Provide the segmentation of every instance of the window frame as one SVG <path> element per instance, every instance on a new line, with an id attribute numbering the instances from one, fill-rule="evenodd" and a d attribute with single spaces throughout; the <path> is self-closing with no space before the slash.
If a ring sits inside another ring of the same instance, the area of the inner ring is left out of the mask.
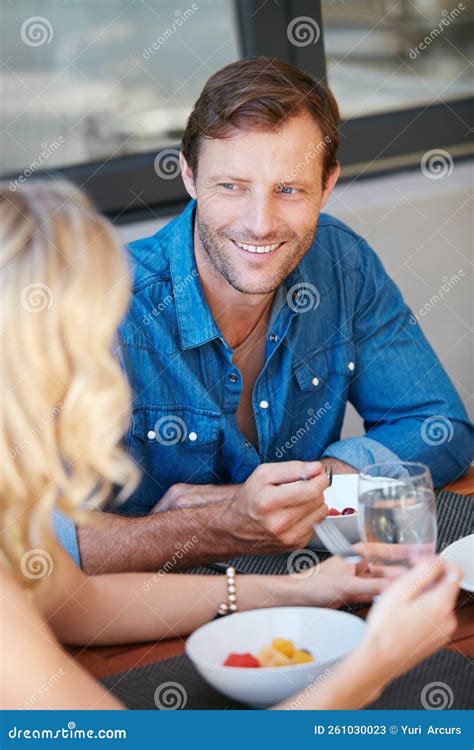
<path id="1" fill-rule="evenodd" d="M 342 167 L 341 182 L 418 167 L 421 156 L 431 149 L 447 149 L 455 161 L 472 156 L 474 149 L 469 133 L 472 123 L 474 97 L 343 120 L 341 124 L 341 144 L 338 155 Z M 178 144 L 161 149 L 93 162 L 40 171 L 32 178 L 44 176 L 68 179 L 85 190 L 102 212 L 118 224 L 155 218 L 162 219 L 179 212 L 189 199 L 181 179 L 165 179 L 155 174 L 154 163 L 157 155 L 172 148 L 179 149 Z M 234 0 L 235 14 L 238 26 L 241 57 L 261 55 L 280 57 L 301 68 L 319 80 L 326 81 L 327 75 L 321 2 L 316 0 Z M 318 43 L 300 47 L 290 44 L 286 33 L 289 22 L 297 16 L 311 16 L 321 28 Z M 5 180 L 15 179 L 19 175 L 8 175 Z"/>

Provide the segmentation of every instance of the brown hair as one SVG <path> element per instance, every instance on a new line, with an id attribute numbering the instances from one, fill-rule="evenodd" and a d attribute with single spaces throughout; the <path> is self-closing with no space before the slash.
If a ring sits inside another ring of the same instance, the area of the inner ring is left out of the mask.
<path id="1" fill-rule="evenodd" d="M 188 119 L 181 146 L 184 155 L 196 179 L 199 148 L 201 138 L 224 138 L 230 136 L 233 128 L 248 130 L 277 130 L 290 118 L 298 115 L 305 111 L 313 116 L 322 130 L 325 146 L 323 153 L 323 186 L 337 162 L 336 156 L 339 143 L 338 127 L 340 118 L 337 102 L 329 88 L 293 66 L 277 58 L 261 57 L 243 58 L 220 69 L 208 79 Z"/>

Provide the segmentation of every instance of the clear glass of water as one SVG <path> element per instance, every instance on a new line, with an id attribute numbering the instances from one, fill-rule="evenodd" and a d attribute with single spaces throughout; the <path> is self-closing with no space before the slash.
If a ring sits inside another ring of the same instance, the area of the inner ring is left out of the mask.
<path id="1" fill-rule="evenodd" d="M 406 462 L 372 464 L 361 470 L 359 478 L 359 499 L 358 520 L 360 536 L 364 546 L 364 552 L 373 571 L 381 566 L 385 569 L 391 567 L 394 573 L 401 572 L 417 563 L 421 558 L 435 553 L 436 543 L 436 504 L 431 474 L 428 468 L 422 464 Z"/>

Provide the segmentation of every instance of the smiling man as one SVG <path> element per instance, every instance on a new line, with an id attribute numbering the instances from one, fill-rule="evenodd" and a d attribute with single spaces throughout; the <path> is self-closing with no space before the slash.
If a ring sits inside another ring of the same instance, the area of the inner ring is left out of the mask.
<path id="1" fill-rule="evenodd" d="M 250 552 L 275 551 L 307 544 L 314 523 L 324 515 L 322 492 L 325 485 L 322 463 L 339 472 L 355 472 L 368 463 L 396 460 L 428 463 L 438 486 L 466 472 L 473 454 L 472 429 L 457 393 L 418 326 L 410 325 L 410 311 L 376 255 L 361 236 L 322 211 L 340 174 L 337 159 L 339 117 L 337 103 L 329 90 L 297 69 L 277 59 L 248 58 L 229 65 L 210 77 L 188 120 L 181 151 L 182 178 L 192 200 L 182 214 L 154 236 L 131 244 L 135 291 L 120 336 L 120 355 L 134 394 L 132 422 L 126 443 L 144 473 L 136 493 L 124 504 L 97 515 L 96 526 L 80 528 L 79 543 L 83 566 L 89 571 L 157 568 L 169 561 L 181 566 Z M 341 440 L 340 433 L 348 400 L 364 418 L 366 434 Z M 449 439 L 441 443 L 431 432 L 439 423 L 449 431 Z M 179 562 L 174 559 L 180 544 L 187 548 Z"/>

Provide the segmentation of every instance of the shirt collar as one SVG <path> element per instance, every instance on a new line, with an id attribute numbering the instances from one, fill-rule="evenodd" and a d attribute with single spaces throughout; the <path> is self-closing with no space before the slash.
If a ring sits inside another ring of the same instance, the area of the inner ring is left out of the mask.
<path id="1" fill-rule="evenodd" d="M 208 305 L 205 299 L 195 260 L 194 247 L 194 222 L 196 201 L 192 200 L 180 216 L 170 237 L 171 244 L 170 255 L 170 269 L 181 344 L 184 349 L 193 348 L 221 336 Z"/>

